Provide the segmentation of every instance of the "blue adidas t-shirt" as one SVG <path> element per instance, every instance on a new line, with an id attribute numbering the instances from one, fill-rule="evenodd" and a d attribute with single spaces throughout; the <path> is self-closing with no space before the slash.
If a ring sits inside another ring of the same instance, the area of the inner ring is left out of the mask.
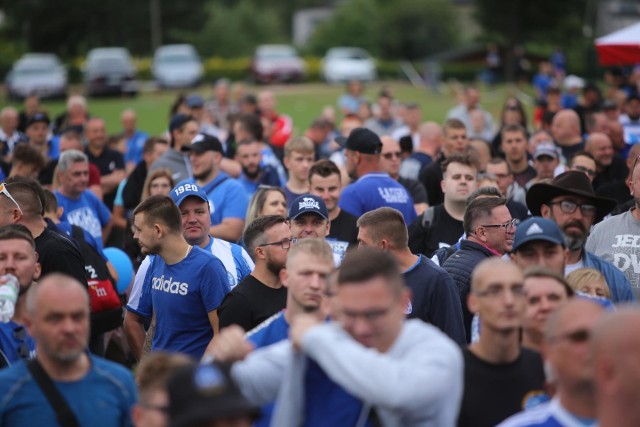
<path id="1" fill-rule="evenodd" d="M 355 216 L 359 217 L 363 214 L 381 207 L 391 207 L 400 211 L 403 215 L 405 222 L 409 225 L 417 216 L 414 206 L 413 200 L 408 192 L 402 185 L 391 178 L 388 174 L 382 173 L 371 173 L 361 177 L 355 182 L 349 185 L 343 189 L 338 205 L 342 209 Z"/>
<path id="2" fill-rule="evenodd" d="M 62 195 L 59 191 L 55 191 L 55 195 L 58 201 L 59 206 L 64 208 L 63 216 L 59 220 L 76 225 L 88 231 L 94 238 L 100 249 L 103 247 L 102 234 L 102 228 L 106 226 L 109 222 L 111 214 L 106 206 L 89 190 L 85 190 L 78 199 L 72 199 Z"/>
<path id="3" fill-rule="evenodd" d="M 161 257 L 157 256 L 152 257 L 144 279 L 141 292 L 131 296 L 127 309 L 149 319 L 155 310 L 156 316 L 156 328 L 152 343 L 152 350 L 161 350 L 184 353 L 200 359 L 213 336 L 213 332 L 208 313 L 218 308 L 229 289 L 226 271 L 221 261 L 209 252 L 194 246 L 188 256 L 177 264 L 167 265 Z"/>
<path id="4" fill-rule="evenodd" d="M 248 206 L 248 196 L 242 184 L 237 180 L 230 177 L 223 172 L 219 172 L 213 181 L 201 187 L 206 193 L 209 201 L 212 225 L 218 225 L 226 218 L 236 218 L 245 219 Z M 195 184 L 195 179 L 190 178 L 179 183 L 177 187 L 186 184 Z"/>

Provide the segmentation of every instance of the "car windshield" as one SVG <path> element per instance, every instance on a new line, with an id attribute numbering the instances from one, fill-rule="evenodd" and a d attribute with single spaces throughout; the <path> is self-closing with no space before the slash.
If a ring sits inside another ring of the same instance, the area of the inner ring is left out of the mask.
<path id="1" fill-rule="evenodd" d="M 180 64 L 196 62 L 196 58 L 189 54 L 181 54 L 169 54 L 158 57 L 158 62 L 164 64 Z"/>
<path id="2" fill-rule="evenodd" d="M 34 75 L 49 74 L 53 72 L 57 69 L 58 65 L 54 61 L 42 60 L 31 60 L 16 65 L 15 72 L 16 75 L 25 76 Z"/>
<path id="3" fill-rule="evenodd" d="M 343 49 L 345 50 L 337 50 L 329 52 L 328 56 L 333 59 L 368 59 L 369 55 L 366 52 L 359 50 Z"/>
<path id="4" fill-rule="evenodd" d="M 119 57 L 101 57 L 99 58 L 95 58 L 90 64 L 89 68 L 96 70 L 118 70 L 116 71 L 124 70 L 128 70 L 129 68 L 128 64 L 125 58 Z"/>
<path id="5" fill-rule="evenodd" d="M 258 52 L 257 56 L 262 59 L 291 59 L 297 57 L 296 53 L 293 49 L 283 48 L 277 48 L 273 49 L 265 49 Z"/>

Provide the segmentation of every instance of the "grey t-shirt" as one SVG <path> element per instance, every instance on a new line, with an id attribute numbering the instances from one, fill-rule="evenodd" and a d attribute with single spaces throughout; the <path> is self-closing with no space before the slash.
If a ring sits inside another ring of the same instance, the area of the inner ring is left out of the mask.
<path id="1" fill-rule="evenodd" d="M 624 273 L 631 284 L 633 291 L 637 298 L 640 298 L 640 221 L 633 216 L 634 208 L 624 213 L 611 217 L 601 222 L 594 227 L 586 243 L 586 250 L 610 262 Z"/>

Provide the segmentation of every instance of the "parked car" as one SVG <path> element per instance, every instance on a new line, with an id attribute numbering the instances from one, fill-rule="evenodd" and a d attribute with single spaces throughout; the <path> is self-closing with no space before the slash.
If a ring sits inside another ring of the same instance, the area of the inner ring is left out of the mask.
<path id="1" fill-rule="evenodd" d="M 22 99 L 30 95 L 37 95 L 42 98 L 64 98 L 66 95 L 68 78 L 67 77 L 67 70 L 56 55 L 43 53 L 29 53 L 22 56 L 13 66 L 5 78 L 6 89 L 8 98 L 12 100 Z"/>
<path id="2" fill-rule="evenodd" d="M 368 52 L 363 49 L 351 47 L 335 47 L 328 50 L 322 61 L 321 72 L 324 79 L 329 83 L 347 82 L 351 80 L 370 81 L 375 80 L 377 75 L 375 62 Z"/>
<path id="3" fill-rule="evenodd" d="M 166 88 L 180 88 L 197 86 L 201 81 L 203 74 L 203 66 L 200 58 L 196 50 L 192 45 L 186 44 L 173 44 L 159 47 L 155 52 L 152 67 L 152 74 L 158 86 Z"/>
<path id="4" fill-rule="evenodd" d="M 139 86 L 137 79 L 137 74 L 130 57 L 128 50 L 121 47 L 108 47 L 103 48 L 96 48 L 89 51 L 83 71 L 86 91 L 88 96 L 110 95 L 125 95 L 134 96 L 137 94 Z"/>
<path id="5" fill-rule="evenodd" d="M 296 51 L 295 48 L 289 45 L 262 45 L 257 47 L 252 60 L 250 72 L 253 79 L 259 83 L 288 82 L 295 82 L 303 80 L 305 73 L 305 64 Z"/>

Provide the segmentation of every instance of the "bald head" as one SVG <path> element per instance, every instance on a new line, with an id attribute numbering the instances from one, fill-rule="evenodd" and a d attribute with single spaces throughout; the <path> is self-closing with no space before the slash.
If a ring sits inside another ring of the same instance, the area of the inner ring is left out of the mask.
<path id="1" fill-rule="evenodd" d="M 585 150 L 586 151 L 593 155 L 598 165 L 605 167 L 610 166 L 613 160 L 614 152 L 612 143 L 608 135 L 598 132 L 590 134 L 586 141 Z"/>
<path id="2" fill-rule="evenodd" d="M 623 307 L 617 311 L 609 314 L 602 319 L 594 329 L 593 340 L 593 345 L 594 355 L 598 361 L 603 358 L 620 359 L 628 357 L 637 357 L 640 353 L 640 318 L 640 310 L 636 307 Z"/>
<path id="3" fill-rule="evenodd" d="M 521 283 L 524 280 L 522 271 L 520 269 L 516 264 L 506 261 L 499 257 L 491 257 L 479 263 L 473 271 L 471 279 L 471 291 L 480 291 L 489 280 L 496 277 L 495 271 L 500 271 L 500 278 L 504 278 L 508 276 L 512 277 Z"/>
<path id="4" fill-rule="evenodd" d="M 606 313 L 602 305 L 589 299 L 576 297 L 571 299 L 556 309 L 549 317 L 545 326 L 545 340 L 549 342 L 564 334 L 574 332 L 578 329 L 577 326 L 572 326 L 580 316 L 584 317 L 585 321 L 577 321 L 583 329 L 593 330 L 597 321 Z M 584 324 L 586 320 L 587 324 Z"/>
<path id="5" fill-rule="evenodd" d="M 580 138 L 580 120 L 578 115 L 574 110 L 568 109 L 563 109 L 556 113 L 551 124 L 551 130 L 554 140 L 560 145 L 569 144 Z"/>
<path id="6" fill-rule="evenodd" d="M 82 298 L 86 303 L 87 312 L 89 309 L 89 296 L 85 287 L 75 279 L 66 275 L 58 273 L 51 273 L 40 280 L 37 285 L 30 287 L 27 296 L 26 304 L 27 312 L 32 316 L 39 312 L 42 305 L 46 305 L 52 294 L 57 296 L 64 295 L 70 295 Z"/>

